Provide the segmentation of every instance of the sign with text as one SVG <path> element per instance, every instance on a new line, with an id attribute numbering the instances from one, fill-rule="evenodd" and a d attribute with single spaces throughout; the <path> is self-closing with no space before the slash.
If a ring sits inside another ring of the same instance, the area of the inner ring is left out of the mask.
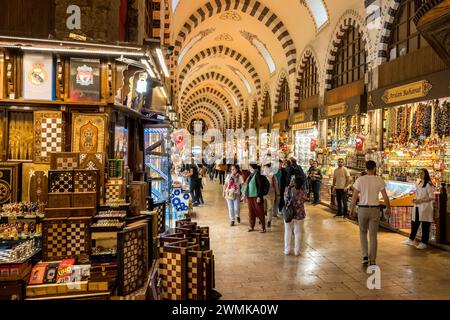
<path id="1" fill-rule="evenodd" d="M 382 99 L 386 104 L 399 102 L 412 99 L 421 98 L 427 96 L 432 88 L 432 86 L 427 80 L 423 80 L 390 89 L 385 90 L 384 95 L 383 93 Z"/>
<path id="2" fill-rule="evenodd" d="M 328 106 L 327 109 L 327 116 L 335 116 L 343 114 L 345 114 L 348 108 L 348 106 L 346 102 L 344 102 L 342 103 L 336 104 Z"/>

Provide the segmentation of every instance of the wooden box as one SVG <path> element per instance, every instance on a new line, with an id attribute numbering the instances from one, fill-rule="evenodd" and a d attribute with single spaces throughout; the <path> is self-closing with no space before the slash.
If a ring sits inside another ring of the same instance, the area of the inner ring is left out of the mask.
<path id="1" fill-rule="evenodd" d="M 97 195 L 99 195 L 95 192 L 86 192 L 82 193 L 74 192 L 72 196 L 72 207 L 76 208 L 81 207 L 97 207 L 98 201 Z"/>
<path id="2" fill-rule="evenodd" d="M 146 205 L 147 188 L 148 186 L 146 182 L 138 181 L 136 181 L 131 183 L 130 188 L 130 194 L 131 210 L 133 214 L 133 216 L 138 216 L 141 212 L 146 210 L 147 206 Z"/>
<path id="3" fill-rule="evenodd" d="M 81 217 L 91 217 L 95 215 L 96 213 L 96 208 L 94 207 L 84 207 L 76 208 L 70 207 L 72 208 L 46 208 L 45 211 L 45 217 L 48 218 L 60 218 Z"/>
<path id="4" fill-rule="evenodd" d="M 25 295 L 26 281 L 24 280 L 17 280 L 19 281 L 1 282 L 0 283 L 0 300 L 23 300 L 25 299 Z"/>
<path id="5" fill-rule="evenodd" d="M 26 287 L 26 298 L 32 298 L 50 296 L 60 296 L 78 293 L 83 293 L 88 291 L 88 281 L 81 281 L 83 282 L 69 283 L 57 284 L 53 284 L 31 285 Z"/>
<path id="6" fill-rule="evenodd" d="M 51 169 L 54 170 L 71 170 L 78 169 L 79 167 L 79 154 L 70 152 L 71 153 L 62 152 L 58 152 L 56 153 L 51 153 L 50 155 L 51 159 L 50 164 L 51 162 Z"/>
<path id="7" fill-rule="evenodd" d="M 48 208 L 68 208 L 72 207 L 72 193 L 49 193 L 48 196 Z"/>
<path id="8" fill-rule="evenodd" d="M 22 167 L 21 163 L 10 163 L 0 162 L 0 206 L 3 204 L 10 203 L 19 202 L 21 195 L 21 182 L 18 177 L 21 177 L 21 171 Z"/>

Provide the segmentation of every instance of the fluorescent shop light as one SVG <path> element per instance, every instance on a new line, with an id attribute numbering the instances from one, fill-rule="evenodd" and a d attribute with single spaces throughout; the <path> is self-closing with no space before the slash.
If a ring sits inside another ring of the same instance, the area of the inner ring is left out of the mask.
<path id="1" fill-rule="evenodd" d="M 160 64 L 163 70 L 165 76 L 167 79 L 170 75 L 161 49 L 157 48 L 156 50 Z"/>
<path id="2" fill-rule="evenodd" d="M 92 50 L 81 49 L 59 48 L 36 47 L 21 46 L 19 48 L 25 51 L 35 51 L 54 52 L 77 53 L 96 54 L 124 56 L 130 56 L 141 57 L 146 55 L 143 53 L 118 51 Z"/>

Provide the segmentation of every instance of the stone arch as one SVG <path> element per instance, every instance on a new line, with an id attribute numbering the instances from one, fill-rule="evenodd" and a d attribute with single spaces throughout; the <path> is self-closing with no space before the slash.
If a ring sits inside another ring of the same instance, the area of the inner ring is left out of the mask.
<path id="1" fill-rule="evenodd" d="M 318 75 L 319 89 L 319 93 L 321 86 L 322 82 L 320 66 L 318 58 L 318 56 L 315 51 L 312 47 L 308 46 L 303 52 L 299 61 L 297 76 L 295 82 L 295 90 L 293 99 L 293 103 L 294 107 L 298 106 L 300 102 L 300 86 L 299 84 L 302 79 L 304 67 L 306 66 L 307 59 L 311 57 L 313 57 L 317 68 Z"/>
<path id="2" fill-rule="evenodd" d="M 365 48 L 367 57 L 370 57 L 371 51 L 372 51 L 370 42 L 370 38 L 368 36 L 368 31 L 364 21 L 356 11 L 352 9 L 345 12 L 337 24 L 331 40 L 328 47 L 324 70 L 325 74 L 323 78 L 321 78 L 325 80 L 325 89 L 330 89 L 331 85 L 333 69 L 333 64 L 337 53 L 338 47 L 342 40 L 342 37 L 347 30 L 351 27 L 358 27 L 360 31 L 365 42 Z M 369 58 L 366 62 L 369 63 Z"/>
<path id="3" fill-rule="evenodd" d="M 184 89 L 181 95 L 181 101 L 182 103 L 191 89 L 200 83 L 210 80 L 215 80 L 220 82 L 232 90 L 235 95 L 237 100 L 239 101 L 239 105 L 242 106 L 244 105 L 244 99 L 242 94 L 239 88 L 227 77 L 219 73 L 212 71 L 201 75 L 196 78 L 189 83 Z"/>
<path id="4" fill-rule="evenodd" d="M 227 119 L 227 116 L 225 112 L 224 111 L 224 106 L 221 105 L 215 101 L 208 97 L 200 97 L 202 98 L 198 98 L 190 103 L 190 104 L 184 106 L 183 109 L 184 110 L 185 108 L 188 113 L 190 109 L 191 109 L 197 105 L 202 103 L 206 103 L 210 105 L 215 106 L 220 114 L 224 120 Z"/>
<path id="5" fill-rule="evenodd" d="M 283 69 L 280 73 L 277 83 L 276 92 L 274 99 L 274 105 L 272 106 L 272 110 L 274 107 L 276 108 L 278 104 L 281 90 L 282 89 L 282 85 L 285 80 L 288 81 L 288 76 L 287 74 Z M 288 83 L 288 87 L 290 90 L 289 81 Z"/>
<path id="6" fill-rule="evenodd" d="M 232 107 L 232 103 L 233 103 L 230 99 L 221 92 L 219 90 L 209 87 L 203 87 L 203 88 L 196 90 L 194 89 L 192 93 L 190 93 L 186 100 L 185 99 L 184 104 L 188 104 L 195 99 L 199 97 L 208 96 L 213 96 L 220 101 L 224 103 L 225 107 L 226 106 L 230 113 L 233 113 L 234 111 Z"/>
<path id="7" fill-rule="evenodd" d="M 237 51 L 228 47 L 221 45 L 208 48 L 203 50 L 197 53 L 186 65 L 180 73 L 178 77 L 179 81 L 175 84 L 180 87 L 187 74 L 194 68 L 196 64 L 202 61 L 208 57 L 213 57 L 219 54 L 227 56 L 235 60 L 242 65 L 244 69 L 248 72 L 252 79 L 259 95 L 261 92 L 261 80 L 258 73 L 253 65 L 248 58 L 243 55 Z"/>
<path id="8" fill-rule="evenodd" d="M 172 61 L 174 68 L 177 64 L 177 60 L 184 42 L 200 23 L 213 16 L 231 10 L 235 10 L 239 12 L 247 14 L 257 19 L 269 29 L 280 43 L 285 53 L 289 70 L 289 74 L 295 73 L 296 61 L 296 51 L 295 44 L 288 30 L 280 18 L 269 8 L 256 0 L 248 0 L 244 1 L 238 0 L 212 0 L 200 7 L 185 21 L 174 42 L 175 46 L 174 56 Z"/>

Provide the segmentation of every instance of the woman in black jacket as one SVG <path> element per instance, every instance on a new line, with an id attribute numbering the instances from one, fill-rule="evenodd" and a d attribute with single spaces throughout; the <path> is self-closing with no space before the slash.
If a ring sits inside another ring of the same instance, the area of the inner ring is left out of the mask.
<path id="1" fill-rule="evenodd" d="M 262 227 L 261 233 L 265 233 L 266 231 L 264 209 L 264 201 L 263 197 L 264 187 L 264 183 L 262 179 L 265 179 L 265 176 L 261 176 L 259 167 L 255 164 L 250 164 L 250 171 L 251 175 L 247 178 L 246 183 L 245 192 L 245 196 L 248 202 L 249 212 L 249 223 L 250 225 L 249 232 L 253 231 L 256 223 L 256 217 L 260 220 Z"/>

